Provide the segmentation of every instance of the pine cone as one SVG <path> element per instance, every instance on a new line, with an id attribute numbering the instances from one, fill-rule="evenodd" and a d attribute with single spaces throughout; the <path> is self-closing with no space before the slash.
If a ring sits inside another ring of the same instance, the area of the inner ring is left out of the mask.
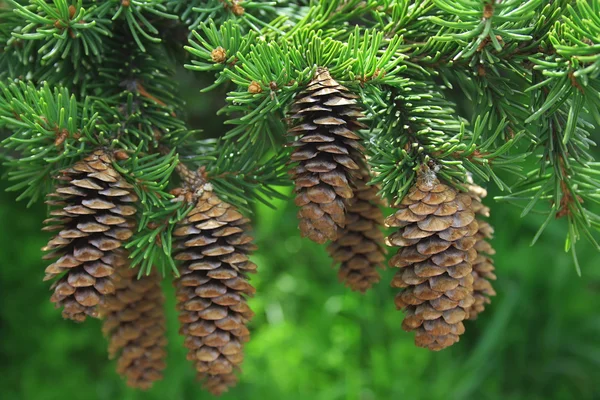
<path id="1" fill-rule="evenodd" d="M 114 292 L 114 285 L 110 278 L 117 263 L 122 256 L 118 254 L 123 242 L 132 236 L 135 223 L 132 217 L 136 211 L 135 206 L 125 204 L 135 202 L 139 199 L 132 192 L 133 187 L 124 180 L 111 164 L 111 159 L 103 150 L 97 150 L 91 155 L 62 171 L 58 179 L 63 182 L 49 197 L 47 203 L 58 208 L 50 212 L 51 217 L 45 221 L 45 231 L 59 231 L 42 250 L 51 252 L 44 256 L 45 260 L 59 258 L 47 268 L 44 280 L 52 279 L 58 275 L 63 276 L 50 287 L 54 290 L 51 301 L 63 309 L 62 314 L 64 318 L 80 322 L 84 321 L 87 314 L 96 318 L 98 314 L 97 305 L 100 304 L 103 296 Z"/>
<path id="2" fill-rule="evenodd" d="M 395 302 L 397 307 L 405 310 L 405 318 L 402 325 L 405 330 L 416 332 L 415 342 L 417 346 L 437 351 L 454 344 L 464 331 L 463 321 L 467 316 L 467 311 L 473 303 L 473 289 L 472 262 L 478 257 L 474 247 L 476 240 L 474 236 L 478 228 L 472 208 L 471 198 L 468 194 L 458 193 L 452 188 L 440 183 L 430 171 L 420 173 L 417 181 L 402 201 L 398 211 L 386 219 L 386 226 L 401 228 L 386 239 L 388 245 L 402 247 L 390 261 L 390 265 L 401 269 L 397 272 L 392 282 L 393 287 L 405 289 L 396 296 Z"/>
<path id="3" fill-rule="evenodd" d="M 108 353 L 111 359 L 118 357 L 117 372 L 127 380 L 127 384 L 131 387 L 143 389 L 149 389 L 155 381 L 162 379 L 162 372 L 165 368 L 166 348 L 166 321 L 164 309 L 164 298 L 160 284 L 162 279 L 159 274 L 154 271 L 149 275 L 137 279 L 138 270 L 129 268 L 128 263 L 115 268 L 114 279 L 116 289 L 114 293 L 105 297 L 105 301 L 101 309 L 101 314 L 104 319 L 103 332 L 109 339 Z"/>
<path id="4" fill-rule="evenodd" d="M 320 244 L 336 239 L 338 228 L 345 226 L 345 209 L 344 200 L 353 197 L 352 181 L 364 157 L 356 131 L 365 126 L 356 120 L 361 117 L 362 113 L 356 104 L 356 96 L 332 79 L 328 71 L 320 67 L 315 77 L 295 103 L 292 109 L 295 113 L 291 118 L 300 119 L 299 123 L 288 132 L 301 137 L 290 145 L 296 147 L 291 157 L 292 162 L 299 162 L 289 173 L 295 182 L 297 196 L 295 202 L 300 208 L 298 215 L 301 234 Z"/>
<path id="5" fill-rule="evenodd" d="M 249 339 L 249 332 L 246 325 L 253 315 L 245 297 L 253 295 L 254 289 L 248 281 L 247 273 L 255 272 L 257 266 L 249 261 L 248 254 L 255 249 L 249 234 L 249 220 L 245 218 L 232 206 L 220 200 L 213 192 L 210 184 L 205 184 L 197 194 L 199 198 L 194 208 L 173 232 L 176 239 L 175 259 L 181 262 L 179 269 L 181 277 L 175 283 L 181 327 L 180 333 L 185 336 L 185 346 L 189 349 L 188 359 L 195 362 L 199 378 L 205 382 L 204 387 L 214 394 L 220 394 L 235 383 L 233 372 L 238 369 L 243 359 L 242 347 Z"/>
<path id="6" fill-rule="evenodd" d="M 493 237 L 494 230 L 488 222 L 483 220 L 481 217 L 489 217 L 489 208 L 482 204 L 482 198 L 486 197 L 487 193 L 483 188 L 473 185 L 469 189 L 472 200 L 473 209 L 476 214 L 478 223 L 478 231 L 475 236 L 476 239 L 475 248 L 478 254 L 476 259 L 473 264 L 473 270 L 472 274 L 474 279 L 473 288 L 474 304 L 468 309 L 468 319 L 475 320 L 481 312 L 483 312 L 486 304 L 490 304 L 490 297 L 497 295 L 490 281 L 496 279 L 494 264 L 491 256 L 495 254 L 495 251 L 489 242 Z"/>
<path id="7" fill-rule="evenodd" d="M 229 387 L 234 387 L 237 383 L 237 376 L 233 373 L 229 374 L 211 375 L 203 373 L 199 373 L 199 378 L 204 381 L 204 388 L 214 395 L 218 396 L 227 391 Z"/>
<path id="8" fill-rule="evenodd" d="M 364 171 L 361 180 L 355 180 L 354 198 L 348 201 L 346 217 L 346 226 L 340 230 L 337 239 L 328 246 L 328 251 L 335 263 L 341 263 L 338 275 L 341 282 L 352 289 L 363 293 L 380 280 L 380 276 L 377 269 L 385 260 L 384 236 L 380 228 L 383 224 L 384 216 L 379 206 L 382 202 L 377 193 L 377 187 L 368 185 L 369 172 Z"/>

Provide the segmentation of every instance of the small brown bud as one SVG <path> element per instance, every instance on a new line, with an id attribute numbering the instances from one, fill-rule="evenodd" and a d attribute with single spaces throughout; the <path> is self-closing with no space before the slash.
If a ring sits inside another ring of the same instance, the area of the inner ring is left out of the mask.
<path id="1" fill-rule="evenodd" d="M 234 3 L 232 7 L 231 8 L 232 13 L 237 16 L 241 16 L 244 14 L 245 10 L 237 1 L 234 1 Z"/>
<path id="2" fill-rule="evenodd" d="M 120 161 L 125 160 L 130 158 L 126 151 L 122 150 L 118 150 L 114 152 L 114 158 Z"/>
<path id="3" fill-rule="evenodd" d="M 374 73 L 372 77 L 372 79 L 383 78 L 385 77 L 386 73 L 385 71 L 378 68 L 377 68 Z"/>
<path id="4" fill-rule="evenodd" d="M 125 7 L 129 7 L 130 5 L 130 0 L 122 0 L 121 3 L 122 6 Z"/>
<path id="5" fill-rule="evenodd" d="M 494 13 L 494 9 L 493 4 L 489 3 L 484 6 L 483 17 L 483 18 L 488 19 L 492 18 L 492 17 Z"/>
<path id="6" fill-rule="evenodd" d="M 208 173 L 206 169 L 206 166 L 200 166 L 197 171 L 197 173 L 203 180 L 207 181 L 208 179 Z"/>
<path id="7" fill-rule="evenodd" d="M 184 194 L 185 190 L 182 188 L 173 188 L 169 193 L 174 196 L 179 196 L 183 194 Z"/>
<path id="8" fill-rule="evenodd" d="M 260 85 L 260 84 L 255 81 L 252 81 L 248 88 L 248 92 L 253 94 L 257 94 L 262 92 L 263 91 L 261 86 Z"/>
<path id="9" fill-rule="evenodd" d="M 278 87 L 276 83 L 277 82 L 271 81 L 269 84 L 270 90 L 275 91 L 279 88 Z"/>
<path id="10" fill-rule="evenodd" d="M 71 5 L 68 8 L 69 14 L 69 18 L 72 19 L 76 13 L 76 9 L 75 6 Z"/>
<path id="11" fill-rule="evenodd" d="M 218 63 L 223 63 L 227 60 L 226 50 L 220 46 L 211 51 L 211 58 L 213 62 Z"/>
<path id="12" fill-rule="evenodd" d="M 59 132 L 57 132 L 54 144 L 57 148 L 58 147 L 61 145 L 62 145 L 69 135 L 69 133 L 67 129 L 63 129 Z"/>

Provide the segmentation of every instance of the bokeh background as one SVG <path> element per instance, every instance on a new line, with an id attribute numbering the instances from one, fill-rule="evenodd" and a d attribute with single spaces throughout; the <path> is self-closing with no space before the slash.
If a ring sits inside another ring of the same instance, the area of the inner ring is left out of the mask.
<path id="1" fill-rule="evenodd" d="M 544 218 L 540 214 L 519 219 L 520 209 L 491 199 L 499 193 L 490 185 L 488 202 L 492 207 L 491 223 L 496 229 L 495 240 L 498 295 L 479 320 L 467 323 L 467 333 L 451 348 L 438 353 L 414 347 L 413 335 L 400 329 L 402 314 L 394 309 L 394 291 L 388 286 L 394 271 L 382 271 L 382 283 L 365 295 L 354 293 L 341 286 L 323 248 L 299 237 L 293 202 L 277 201 L 275 210 L 259 205 L 254 216 L 256 241 L 260 249 L 254 257 L 260 272 L 251 278 L 258 294 L 250 303 L 256 313 L 239 385 L 221 398 L 252 400 L 283 399 L 287 400 L 492 399 L 600 399 L 600 255 L 584 240 L 577 246 L 583 276 L 577 276 L 571 256 L 564 252 L 565 221 L 552 222 L 534 248 L 529 245 Z M 147 392 L 137 392 L 128 388 L 114 371 L 115 363 L 108 360 L 99 321 L 89 320 L 81 326 L 64 320 L 49 302 L 48 284 L 41 281 L 45 267 L 40 250 L 49 237 L 40 231 L 46 210 L 41 203 L 30 208 L 15 202 L 16 194 L 6 192 L 7 182 L 0 183 L 0 400 L 185 400 L 212 399 L 200 387 L 179 336 L 170 276 L 164 280 L 168 313 L 169 357 L 164 379 Z M 191 123 L 213 133 L 221 129 L 212 112 L 220 105 L 208 95 L 198 97 L 196 88 L 203 84 L 183 73 L 182 78 L 190 107 Z"/>

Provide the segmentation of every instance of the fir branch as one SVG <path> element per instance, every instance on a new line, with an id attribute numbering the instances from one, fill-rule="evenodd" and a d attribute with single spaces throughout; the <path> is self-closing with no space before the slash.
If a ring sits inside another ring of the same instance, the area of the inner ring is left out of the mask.
<path id="1" fill-rule="evenodd" d="M 153 268 L 160 268 L 163 275 L 166 275 L 166 269 L 172 271 L 175 276 L 179 275 L 177 268 L 172 257 L 173 244 L 172 243 L 172 232 L 178 222 L 182 220 L 189 212 L 193 208 L 193 204 L 187 204 L 180 201 L 169 203 L 164 205 L 157 211 L 143 215 L 144 228 L 139 230 L 130 240 L 125 246 L 130 252 L 131 266 L 141 268 L 138 277 L 149 274 Z"/>
<path id="2" fill-rule="evenodd" d="M 379 1 L 375 0 L 332 0 L 330 1 L 323 1 L 313 2 L 303 18 L 296 23 L 285 35 L 292 37 L 306 31 L 322 31 L 326 37 L 339 37 L 347 34 L 345 29 L 338 29 L 348 25 L 351 21 L 355 22 L 364 19 L 368 19 L 372 12 L 380 7 Z"/>
<path id="3" fill-rule="evenodd" d="M 548 215 L 542 228 L 555 217 L 566 217 L 569 227 L 567 246 L 574 253 L 574 243 L 582 236 L 591 240 L 600 223 L 591 206 L 600 202 L 597 164 L 591 152 L 592 134 L 600 123 L 600 33 L 599 5 L 583 0 L 471 1 L 426 0 L 236 1 L 111 0 L 102 2 L 79 0 L 74 4 L 61 0 L 12 1 L 0 9 L 0 78 L 11 78 L 15 83 L 0 85 L 0 129 L 11 134 L 3 142 L 10 177 L 26 197 L 37 198 L 47 192 L 53 170 L 67 166 L 99 144 L 122 155 L 116 168 L 134 185 L 140 199 L 141 229 L 129 245 L 135 263 L 148 273 L 153 263 L 174 267 L 169 257 L 171 227 L 185 215 L 187 202 L 174 202 L 168 188 L 177 185 L 175 170 L 193 168 L 195 176 L 210 180 L 220 197 L 249 213 L 256 201 L 271 205 L 273 200 L 282 197 L 277 188 L 288 185 L 285 117 L 291 104 L 312 78 L 317 67 L 328 68 L 333 78 L 360 96 L 371 130 L 361 132 L 375 175 L 371 183 L 380 184 L 382 195 L 399 202 L 415 179 L 416 171 L 427 166 L 448 183 L 461 189 L 472 175 L 477 181 L 494 181 L 502 190 L 514 190 L 504 199 L 515 203 L 526 198 L 523 215 L 540 211 Z M 227 89 L 226 104 L 220 111 L 229 129 L 208 134 L 219 139 L 208 140 L 188 129 L 174 74 L 182 58 L 189 70 L 215 75 L 203 93 L 221 85 Z M 443 88 L 456 88 L 467 98 L 465 114 L 444 95 Z M 522 174 L 521 165 L 531 154 L 537 165 Z M 190 33 L 185 53 L 177 53 Z"/>
<path id="4" fill-rule="evenodd" d="M 99 61 L 102 51 L 102 40 L 112 34 L 109 29 L 110 21 L 97 16 L 93 7 L 87 10 L 83 8 L 83 0 L 78 0 L 76 6 L 65 0 L 53 0 L 52 4 L 41 0 L 33 0 L 29 6 L 23 6 L 13 0 L 9 1 L 15 8 L 15 12 L 26 24 L 12 33 L 13 40 L 24 40 L 23 51 L 26 54 L 34 51 L 38 54 L 41 65 L 47 65 L 68 57 L 74 66 L 78 66 L 82 56 L 93 57 Z M 35 41 L 42 41 L 41 47 Z"/>
<path id="5" fill-rule="evenodd" d="M 131 249 L 130 256 L 132 267 L 140 267 L 140 276 L 150 273 L 153 267 L 161 268 L 164 275 L 167 267 L 177 274 L 175 265 L 171 257 L 172 245 L 172 229 L 189 211 L 189 207 L 181 202 L 173 201 L 174 196 L 166 191 L 172 175 L 178 164 L 178 157 L 173 149 L 166 154 L 145 154 L 139 150 L 132 154 L 123 162 L 114 166 L 134 187 L 136 193 L 140 199 L 138 206 L 141 217 L 138 223 L 138 231 L 125 247 Z"/>
<path id="6" fill-rule="evenodd" d="M 217 25 L 221 25 L 230 21 L 241 28 L 246 34 L 250 29 L 256 32 L 267 31 L 278 31 L 277 27 L 285 20 L 285 16 L 282 20 L 277 18 L 278 12 L 277 7 L 281 1 L 225 0 L 188 0 L 184 1 L 174 0 L 169 0 L 168 4 L 173 13 L 180 15 L 180 19 L 184 23 L 191 29 L 195 29 L 204 22 L 210 21 L 214 21 Z"/>
<path id="7" fill-rule="evenodd" d="M 147 51 L 143 52 L 135 46 L 127 45 L 115 45 L 112 51 L 106 55 L 105 61 L 97 70 L 98 80 L 88 88 L 94 94 L 95 106 L 102 118 L 101 129 L 112 134 L 123 148 L 136 149 L 141 142 L 143 152 L 150 152 L 152 148 L 157 148 L 160 141 L 168 143 L 171 147 L 195 132 L 189 131 L 181 117 L 183 105 L 177 94 L 178 88 L 173 78 L 175 67 L 164 60 L 166 54 L 162 47 L 152 44 L 147 46 Z"/>
<path id="8" fill-rule="evenodd" d="M 481 52 L 484 47 L 490 46 L 497 52 L 503 51 L 505 40 L 518 41 L 531 41 L 529 21 L 535 16 L 535 10 L 543 5 L 543 0 L 530 0 L 526 1 L 516 0 L 481 2 L 470 2 L 465 1 L 451 2 L 447 0 L 433 0 L 436 7 L 447 15 L 455 16 L 450 20 L 444 19 L 437 16 L 427 17 L 430 21 L 440 26 L 451 29 L 448 33 L 436 39 L 440 41 L 454 41 L 461 49 L 453 56 L 453 60 L 464 58 L 470 58 L 477 52 Z"/>
<path id="9" fill-rule="evenodd" d="M 115 168 L 132 183 L 139 198 L 144 212 L 163 206 L 166 200 L 172 198 L 165 190 L 178 163 L 178 158 L 176 153 L 172 149 L 169 153 L 162 155 L 157 153 L 153 154 L 144 154 L 139 147 L 137 151 L 127 158 L 126 162 L 116 165 Z"/>
<path id="10" fill-rule="evenodd" d="M 62 169 L 84 153 L 88 145 L 98 146 L 105 143 L 101 135 L 97 134 L 95 127 L 98 118 L 98 114 L 91 114 L 91 108 L 87 97 L 81 104 L 64 88 L 51 89 L 48 84 L 37 90 L 33 85 L 21 82 L 8 85 L 0 82 L 0 128 L 7 128 L 12 132 L 10 136 L 3 140 L 2 145 L 8 152 L 5 164 L 9 170 L 8 174 L 9 180 L 18 182 L 8 189 L 22 192 L 18 199 L 30 198 L 29 205 L 50 191 L 51 179 L 55 172 Z"/>
<path id="11" fill-rule="evenodd" d="M 108 15 L 114 21 L 120 19 L 124 20 L 134 41 L 143 53 L 146 49 L 145 41 L 152 43 L 160 43 L 159 31 L 155 26 L 157 20 L 165 19 L 176 20 L 177 16 L 169 13 L 165 4 L 166 0 L 111 0 L 103 2 L 98 7 L 96 13 L 101 19 Z"/>
<path id="12" fill-rule="evenodd" d="M 530 57 L 536 71 L 540 71 L 544 78 L 529 90 L 539 90 L 546 87 L 549 92 L 545 102 L 526 120 L 530 122 L 544 115 L 547 111 L 556 109 L 570 98 L 571 108 L 569 112 L 573 115 L 563 140 L 568 141 L 573 133 L 574 122 L 583 109 L 584 101 L 588 100 L 589 110 L 596 122 L 600 124 L 600 85 L 595 78 L 600 75 L 600 20 L 597 16 L 600 9 L 598 5 L 592 7 L 586 1 L 577 1 L 577 8 L 568 5 L 569 16 L 562 19 L 562 24 L 556 24 L 555 28 L 549 33 L 549 43 L 552 47 L 552 51 L 547 54 L 540 54 Z"/>
<path id="13" fill-rule="evenodd" d="M 399 202 L 416 179 L 416 174 L 422 165 L 429 165 L 442 178 L 459 186 L 466 181 L 469 173 L 484 181 L 493 180 L 502 189 L 509 189 L 508 185 L 497 176 L 496 171 L 503 169 L 518 174 L 519 170 L 518 163 L 525 158 L 526 154 L 510 155 L 509 150 L 520 140 L 518 136 L 499 147 L 494 146 L 506 122 L 497 127 L 496 131 L 485 141 L 481 140 L 482 133 L 487 130 L 489 114 L 477 119 L 472 132 L 466 129 L 466 122 L 456 117 L 453 104 L 444 99 L 440 93 L 430 86 L 413 82 L 407 82 L 403 88 L 390 91 L 388 95 L 381 103 L 372 105 L 375 113 L 374 118 L 380 122 L 375 125 L 370 142 L 371 154 L 370 163 L 376 174 L 372 183 L 381 185 L 381 195 Z"/>
<path id="14" fill-rule="evenodd" d="M 600 181 L 595 170 L 597 166 L 588 149 L 596 144 L 590 139 L 590 133 L 595 127 L 580 117 L 573 116 L 571 105 L 567 101 L 561 108 L 547 113 L 545 117 L 538 120 L 536 126 L 541 135 L 540 145 L 537 150 L 538 165 L 516 184 L 511 195 L 499 197 L 498 200 L 514 202 L 523 204 L 522 218 L 532 211 L 544 213 L 547 217 L 534 238 L 532 244 L 536 242 L 553 218 L 566 218 L 569 226 L 565 249 L 572 251 L 575 258 L 575 245 L 582 236 L 588 239 L 600 251 L 600 247 L 594 237 L 592 230 L 598 230 L 598 217 L 589 206 L 598 202 L 597 193 L 600 188 Z M 568 128 L 574 132 L 569 141 L 564 142 L 565 132 Z M 541 105 L 546 103 L 545 98 L 541 97 L 538 101 Z M 568 126 L 574 124 L 573 129 Z"/>
<path id="15" fill-rule="evenodd" d="M 192 30 L 193 39 L 190 40 L 190 45 L 184 48 L 196 59 L 192 59 L 191 64 L 186 64 L 185 67 L 193 71 L 222 71 L 228 66 L 233 66 L 239 61 L 236 54 L 247 54 L 250 49 L 250 45 L 256 41 L 257 35 L 252 31 L 243 36 L 240 26 L 231 21 L 227 21 L 218 27 L 213 20 L 209 20 L 207 24 L 202 23 L 198 26 L 201 33 Z M 219 74 L 214 84 L 202 90 L 208 91 L 218 86 L 227 80 L 226 74 Z"/>
<path id="16" fill-rule="evenodd" d="M 255 145 L 245 151 L 240 151 L 236 143 L 224 140 L 217 141 L 197 141 L 195 147 L 177 149 L 191 155 L 183 157 L 187 164 L 198 170 L 203 171 L 205 179 L 211 183 L 220 197 L 234 205 L 248 215 L 253 213 L 252 205 L 258 201 L 271 207 L 273 199 L 286 198 L 276 188 L 286 186 L 291 183 L 287 175 L 288 152 L 281 152 L 274 154 L 267 150 L 259 152 Z"/>

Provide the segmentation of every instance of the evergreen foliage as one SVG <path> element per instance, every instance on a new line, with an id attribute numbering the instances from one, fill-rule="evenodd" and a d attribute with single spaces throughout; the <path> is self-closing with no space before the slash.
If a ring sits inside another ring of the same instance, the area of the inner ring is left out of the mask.
<path id="1" fill-rule="evenodd" d="M 11 134 L 3 142 L 10 177 L 23 198 L 35 200 L 49 191 L 51 174 L 100 144 L 130 153 L 129 170 L 136 180 L 158 181 L 162 184 L 141 185 L 146 197 L 163 200 L 144 203 L 147 218 L 154 219 L 168 207 L 168 196 L 162 196 L 179 155 L 196 167 L 204 166 L 221 196 L 248 211 L 252 202 L 281 197 L 274 187 L 286 184 L 283 117 L 294 97 L 312 77 L 317 66 L 327 67 L 334 78 L 359 93 L 367 109 L 371 129 L 364 131 L 371 163 L 385 198 L 400 200 L 414 181 L 417 167 L 432 163 L 443 179 L 461 184 L 469 171 L 479 182 L 493 181 L 507 193 L 502 199 L 523 204 L 523 216 L 533 210 L 548 214 L 547 223 L 559 216 L 569 220 L 567 249 L 583 235 L 598 247 L 592 233 L 600 227 L 600 218 L 590 206 L 598 201 L 598 165 L 588 151 L 594 144 L 592 134 L 600 122 L 600 53 L 598 39 L 600 5 L 593 1 L 482 1 L 408 0 L 296 2 L 212 1 L 35 1 L 3 1 L 0 39 L 3 44 L 1 67 L 0 126 Z M 192 71 L 213 71 L 216 80 L 204 91 L 227 85 L 227 104 L 221 111 L 229 128 L 214 142 L 187 128 L 172 74 L 181 61 Z M 461 115 L 446 97 L 444 89 L 458 87 L 475 107 L 470 115 Z M 539 167 L 525 172 L 518 165 L 525 157 L 539 157 Z M 176 150 L 167 157 L 149 153 L 160 144 Z"/>

